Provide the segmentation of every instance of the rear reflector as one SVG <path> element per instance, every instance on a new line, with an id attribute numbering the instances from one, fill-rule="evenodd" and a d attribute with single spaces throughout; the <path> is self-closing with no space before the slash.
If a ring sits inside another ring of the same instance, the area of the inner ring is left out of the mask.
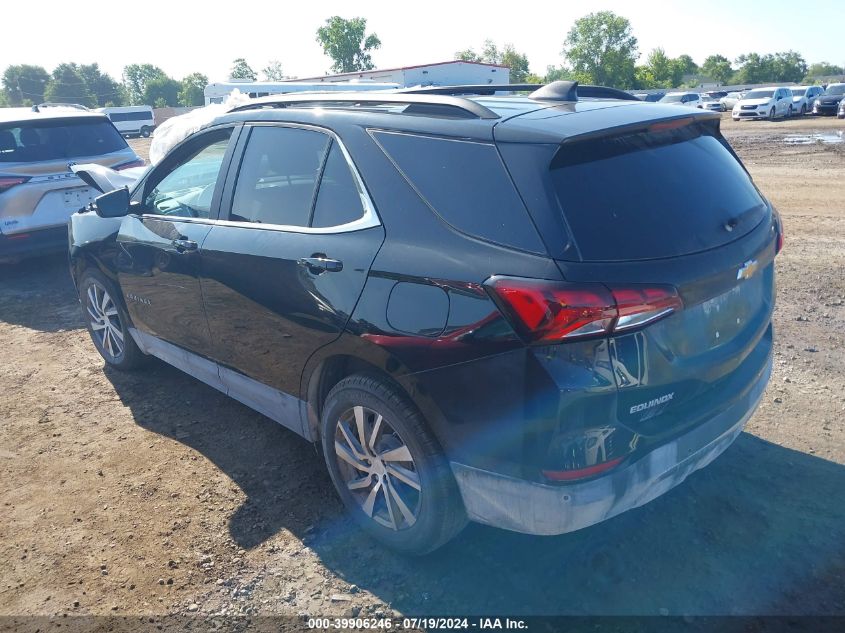
<path id="1" fill-rule="evenodd" d="M 623 332 L 648 324 L 682 308 L 682 301 L 672 286 L 642 285 L 608 286 L 597 283 L 570 284 L 570 283 L 499 276 L 493 276 L 485 284 L 493 299 L 521 336 L 530 343 L 550 343 L 592 336 L 605 336 L 617 332 Z"/>
<path id="2" fill-rule="evenodd" d="M 548 470 L 543 470 L 542 473 L 548 479 L 554 481 L 569 481 L 586 478 L 600 474 L 611 469 L 620 463 L 625 457 L 620 457 L 608 461 L 583 468 L 575 470 L 554 471 Z"/>
<path id="3" fill-rule="evenodd" d="M 27 177 L 7 176 L 0 175 L 0 193 L 8 190 L 15 186 L 26 183 L 31 178 Z"/>

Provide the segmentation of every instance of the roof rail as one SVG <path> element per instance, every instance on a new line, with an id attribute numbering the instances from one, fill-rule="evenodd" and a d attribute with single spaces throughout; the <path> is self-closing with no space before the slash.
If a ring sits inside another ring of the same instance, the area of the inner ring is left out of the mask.
<path id="1" fill-rule="evenodd" d="M 80 104 L 69 103 L 53 102 L 45 102 L 40 104 L 32 106 L 32 112 L 40 112 L 40 108 L 59 107 L 70 108 L 85 111 L 90 111 L 89 108 Z"/>
<path id="2" fill-rule="evenodd" d="M 577 101 L 578 97 L 595 98 L 608 98 L 624 100 L 638 100 L 635 96 L 622 90 L 603 86 L 581 85 L 574 81 L 557 81 L 547 84 L 493 84 L 446 86 L 431 86 L 405 89 L 399 92 L 403 94 L 473 95 L 491 95 L 497 92 L 514 92 L 531 91 L 530 98 L 538 100 L 551 101 Z"/>
<path id="3" fill-rule="evenodd" d="M 458 118 L 499 119 L 499 115 L 482 105 L 471 100 L 453 96 L 449 96 L 390 92 L 385 94 L 374 91 L 358 92 L 349 92 L 280 94 L 253 99 L 248 103 L 234 108 L 232 112 L 269 107 L 277 108 L 303 106 L 318 106 L 331 107 L 363 105 L 377 106 L 382 105 L 408 105 L 402 114 L 415 114 Z"/>

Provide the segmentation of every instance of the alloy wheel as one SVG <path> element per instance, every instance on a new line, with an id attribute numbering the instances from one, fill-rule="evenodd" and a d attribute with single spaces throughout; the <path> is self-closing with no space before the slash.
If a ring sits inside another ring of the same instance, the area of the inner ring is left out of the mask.
<path id="1" fill-rule="evenodd" d="M 106 289 L 98 283 L 94 282 L 87 287 L 87 311 L 90 316 L 90 326 L 95 339 L 102 351 L 110 356 L 112 360 L 116 360 L 124 351 L 124 335 L 123 327 L 117 307 Z"/>
<path id="2" fill-rule="evenodd" d="M 334 441 L 334 449 L 340 474 L 350 494 L 365 514 L 384 527 L 398 531 L 412 527 L 417 521 L 421 505 L 422 493 L 421 483 L 416 464 L 407 445 L 386 419 L 376 411 L 360 405 L 348 410 L 337 420 Z"/>

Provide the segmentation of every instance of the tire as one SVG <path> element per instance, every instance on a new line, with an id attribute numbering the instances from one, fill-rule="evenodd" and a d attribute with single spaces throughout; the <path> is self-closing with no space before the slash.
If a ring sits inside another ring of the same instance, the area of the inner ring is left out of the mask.
<path id="1" fill-rule="evenodd" d="M 79 285 L 79 297 L 88 331 L 97 350 L 109 366 L 124 371 L 133 370 L 144 365 L 147 358 L 138 347 L 128 330 L 129 319 L 120 301 L 115 299 L 118 295 L 114 289 L 115 285 L 97 270 L 88 270 L 83 273 Z"/>
<path id="2" fill-rule="evenodd" d="M 802 104 L 801 108 L 800 109 L 800 116 L 805 116 L 807 111 L 807 107 L 806 104 Z"/>
<path id="3" fill-rule="evenodd" d="M 794 106 L 790 105 L 788 107 L 786 118 L 791 118 L 793 115 L 793 107 Z"/>
<path id="4" fill-rule="evenodd" d="M 149 127 L 145 126 L 141 128 L 140 132 L 140 136 L 144 138 L 146 138 L 150 137 L 151 131 Z"/>
<path id="5" fill-rule="evenodd" d="M 464 507 L 447 459 L 420 413 L 408 398 L 387 381 L 368 375 L 356 374 L 341 381 L 331 390 L 325 402 L 321 422 L 323 452 L 330 475 L 341 499 L 355 521 L 371 536 L 390 548 L 407 554 L 422 555 L 437 549 L 458 534 L 467 523 Z M 390 453 L 393 459 L 381 459 Z"/>
<path id="6" fill-rule="evenodd" d="M 767 118 L 771 121 L 774 121 L 776 118 L 776 111 L 774 107 L 772 107 L 769 113 L 769 117 Z"/>

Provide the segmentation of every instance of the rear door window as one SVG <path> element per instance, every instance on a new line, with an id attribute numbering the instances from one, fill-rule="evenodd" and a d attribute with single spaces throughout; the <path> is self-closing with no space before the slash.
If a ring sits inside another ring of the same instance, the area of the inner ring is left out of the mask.
<path id="1" fill-rule="evenodd" d="M 241 164 L 235 189 L 230 219 L 235 221 L 288 226 L 307 227 L 309 223 L 316 193 L 317 184 L 330 144 L 330 137 L 323 133 L 311 130 L 287 127 L 259 126 L 252 130 Z"/>
<path id="2" fill-rule="evenodd" d="M 544 253 L 545 249 L 522 201 L 516 191 L 494 145 L 485 143 L 390 132 L 373 132 L 373 136 L 409 183 L 415 188 L 431 209 L 447 223 L 459 231 L 488 241 L 531 252 Z"/>
<path id="3" fill-rule="evenodd" d="M 352 222 L 362 217 L 364 210 L 360 191 L 341 148 L 337 143 L 333 141 L 323 172 L 315 205 L 311 226 L 322 228 L 338 226 Z"/>
<path id="4" fill-rule="evenodd" d="M 561 208 L 584 259 L 591 261 L 608 261 L 662 258 L 704 251 L 733 241 L 754 228 L 766 215 L 765 203 L 746 172 L 720 138 L 696 124 L 675 129 L 564 144 L 551 164 L 551 175 Z"/>
<path id="5" fill-rule="evenodd" d="M 0 126 L 0 163 L 31 162 L 50 161 L 97 156 L 127 149 L 127 143 L 110 122 L 103 117 L 81 117 L 74 119 L 58 119 L 15 123 Z"/>

